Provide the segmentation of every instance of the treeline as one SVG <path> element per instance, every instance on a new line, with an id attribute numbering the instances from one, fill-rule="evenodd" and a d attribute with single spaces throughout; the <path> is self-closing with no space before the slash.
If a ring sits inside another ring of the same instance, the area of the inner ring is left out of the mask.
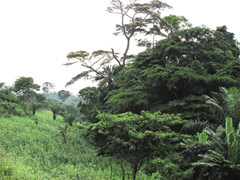
<path id="1" fill-rule="evenodd" d="M 37 110 L 48 109 L 53 113 L 53 120 L 56 120 L 57 115 L 60 115 L 64 117 L 65 121 L 71 125 L 73 121 L 79 117 L 76 108 L 80 100 L 78 97 L 74 96 L 68 91 L 64 90 L 60 90 L 59 92 L 51 92 L 55 86 L 52 83 L 46 82 L 41 86 L 34 83 L 34 79 L 31 77 L 21 77 L 16 80 L 12 86 L 8 86 L 1 82 L 0 91 L 0 112 L 1 116 L 9 116 L 13 115 L 20 116 L 34 116 Z"/>

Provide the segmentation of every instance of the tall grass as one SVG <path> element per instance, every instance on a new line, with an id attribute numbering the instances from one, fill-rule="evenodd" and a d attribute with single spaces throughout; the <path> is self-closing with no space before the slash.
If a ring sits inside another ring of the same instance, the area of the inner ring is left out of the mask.
<path id="1" fill-rule="evenodd" d="M 7 170 L 11 171 L 13 179 L 40 180 L 100 180 L 110 179 L 110 164 L 109 158 L 98 157 L 94 148 L 89 145 L 83 137 L 83 133 L 81 129 L 77 128 L 76 126 L 70 127 L 67 133 L 67 141 L 65 144 L 63 138 L 59 132 L 59 127 L 64 127 L 65 123 L 61 117 L 59 116 L 56 121 L 53 120 L 51 112 L 47 111 L 36 112 L 36 114 L 33 118 L 13 116 L 8 118 L 0 117 L 0 157 L 9 163 L 1 167 L 9 167 Z M 117 164 L 113 162 L 112 173 L 113 179 L 121 179 L 121 176 L 119 168 Z M 140 175 L 141 179 L 147 179 L 145 175 Z"/>

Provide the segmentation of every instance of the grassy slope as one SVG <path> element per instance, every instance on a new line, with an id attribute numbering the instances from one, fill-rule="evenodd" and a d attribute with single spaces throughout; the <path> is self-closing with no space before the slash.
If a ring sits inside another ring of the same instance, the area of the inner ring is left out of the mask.
<path id="1" fill-rule="evenodd" d="M 38 112 L 34 118 L 20 117 L 14 116 L 10 118 L 0 118 L 0 162 L 6 161 L 4 163 L 11 166 L 15 175 L 15 179 L 40 180 L 64 180 L 70 179 L 79 180 L 77 179 L 86 180 L 102 180 L 109 179 L 110 174 L 109 159 L 105 158 L 97 157 L 94 150 L 81 136 L 82 133 L 80 129 L 74 126 L 70 128 L 67 137 L 67 143 L 63 144 L 63 138 L 61 135 L 57 136 L 59 127 L 63 127 L 65 124 L 59 116 L 56 121 L 52 120 L 52 114 L 48 111 L 41 111 L 43 112 Z M 116 162 L 113 167 L 113 179 L 120 179 L 120 170 Z M 139 179 L 147 179 L 146 177 L 139 173 Z"/>

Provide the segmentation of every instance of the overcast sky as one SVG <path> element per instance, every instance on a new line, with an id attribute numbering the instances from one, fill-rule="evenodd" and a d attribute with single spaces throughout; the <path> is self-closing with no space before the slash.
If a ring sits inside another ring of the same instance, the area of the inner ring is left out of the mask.
<path id="1" fill-rule="evenodd" d="M 66 89 L 76 94 L 82 88 L 91 85 L 91 81 L 86 81 L 82 80 L 75 84 L 67 88 L 63 86 L 74 76 L 83 70 L 78 63 L 70 67 L 63 66 L 62 64 L 67 61 L 66 56 L 71 51 L 85 50 L 90 51 L 101 49 L 110 50 L 112 47 L 121 52 L 124 46 L 124 41 L 112 35 L 114 31 L 115 24 L 119 23 L 119 16 L 107 13 L 106 8 L 109 4 L 111 0 L 0 0 L 0 78 L 0 82 L 5 82 L 10 86 L 17 78 L 22 76 L 33 77 L 36 83 L 41 84 L 47 81 L 56 84 L 56 90 Z M 173 6 L 173 10 L 167 12 L 173 14 L 185 16 L 195 26 L 205 25 L 213 30 L 218 26 L 227 25 L 229 31 L 234 33 L 236 38 L 240 41 L 239 7 L 240 3 L 239 0 L 165 0 L 169 5 Z M 135 47 L 130 47 L 133 52 Z"/>

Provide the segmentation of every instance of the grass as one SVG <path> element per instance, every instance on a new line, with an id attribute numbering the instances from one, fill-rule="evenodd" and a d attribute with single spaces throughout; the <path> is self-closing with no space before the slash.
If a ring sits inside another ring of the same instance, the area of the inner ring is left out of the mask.
<path id="1" fill-rule="evenodd" d="M 40 111 L 33 117 L 23 117 L 13 116 L 8 118 L 0 117 L 0 180 L 1 178 L 1 171 L 5 176 L 6 180 L 68 180 L 103 180 L 110 179 L 110 164 L 109 158 L 98 157 L 95 150 L 83 137 L 83 131 L 76 126 L 70 127 L 67 133 L 67 143 L 64 143 L 64 139 L 59 133 L 59 127 L 64 127 L 65 123 L 61 117 L 59 116 L 55 122 L 52 118 L 52 113 L 48 111 Z M 113 179 L 121 179 L 120 169 L 116 161 L 113 165 Z M 138 174 L 140 180 L 149 179 L 143 174 Z"/>

